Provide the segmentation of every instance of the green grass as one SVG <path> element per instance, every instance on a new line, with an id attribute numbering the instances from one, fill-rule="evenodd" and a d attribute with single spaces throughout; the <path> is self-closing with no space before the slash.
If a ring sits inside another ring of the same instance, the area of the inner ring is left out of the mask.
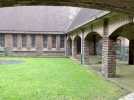
<path id="1" fill-rule="evenodd" d="M 0 100 L 117 100 L 124 92 L 122 89 L 115 85 L 105 80 L 100 76 L 98 75 L 93 71 L 89 70 L 67 58 L 3 58 L 5 57 L 1 58 L 2 59 L 8 60 L 9 59 L 22 60 L 26 63 L 20 64 L 14 64 L 0 65 Z"/>

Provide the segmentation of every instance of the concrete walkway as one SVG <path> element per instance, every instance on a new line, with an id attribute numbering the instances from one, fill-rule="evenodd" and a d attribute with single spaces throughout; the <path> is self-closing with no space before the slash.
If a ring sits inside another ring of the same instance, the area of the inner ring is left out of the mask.
<path id="1" fill-rule="evenodd" d="M 134 93 L 132 93 L 128 94 L 128 95 L 121 98 L 118 100 L 134 100 Z"/>
<path id="2" fill-rule="evenodd" d="M 134 92 L 134 65 L 128 65 L 127 62 L 124 62 L 118 61 L 116 69 L 118 70 L 116 71 L 117 75 L 115 78 L 111 78 L 110 80 L 114 82 L 120 86 L 126 89 L 130 92 Z M 93 64 L 95 65 L 89 65 L 92 66 L 93 69 L 97 71 L 101 72 L 101 64 L 95 64 L 97 65 Z"/>
<path id="3" fill-rule="evenodd" d="M 129 94 L 120 98 L 119 100 L 134 100 L 134 65 L 128 65 L 127 62 L 122 61 L 118 61 L 117 65 L 116 69 L 117 67 L 117 74 L 116 78 L 111 78 L 110 80 L 115 83 L 122 87 L 122 88 L 126 89 L 127 92 L 131 92 Z M 93 69 L 100 72 L 101 70 L 101 64 L 96 64 L 92 65 Z"/>

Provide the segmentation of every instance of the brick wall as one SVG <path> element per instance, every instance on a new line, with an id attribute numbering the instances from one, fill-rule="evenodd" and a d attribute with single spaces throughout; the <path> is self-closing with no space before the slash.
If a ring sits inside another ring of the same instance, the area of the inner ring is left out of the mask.
<path id="1" fill-rule="evenodd" d="M 43 45 L 43 35 L 41 34 L 36 34 L 35 37 L 36 35 L 35 40 L 35 48 L 32 48 L 31 43 L 31 39 L 30 34 L 28 34 L 26 35 L 27 39 L 27 43 L 25 44 L 27 44 L 26 48 L 22 48 L 22 34 L 17 34 L 17 48 L 14 48 L 13 45 L 13 38 L 12 33 L 8 34 L 5 34 L 5 48 L 9 49 L 8 50 L 9 53 L 10 51 L 10 55 L 21 56 L 38 56 L 36 55 L 41 56 L 64 56 L 65 54 L 65 48 L 60 48 L 60 36 L 58 33 L 56 36 L 56 49 L 52 49 L 52 38 L 53 34 L 49 35 L 48 36 L 48 48 L 44 50 Z"/>

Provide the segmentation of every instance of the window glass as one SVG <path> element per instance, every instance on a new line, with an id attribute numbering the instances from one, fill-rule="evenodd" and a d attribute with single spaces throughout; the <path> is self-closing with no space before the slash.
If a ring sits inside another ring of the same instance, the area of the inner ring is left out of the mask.
<path id="1" fill-rule="evenodd" d="M 22 47 L 25 48 L 26 48 L 27 44 L 27 36 L 24 34 L 22 34 Z"/>
<path id="2" fill-rule="evenodd" d="M 36 39 L 35 34 L 32 34 L 31 37 L 31 47 L 34 48 L 35 48 Z"/>
<path id="3" fill-rule="evenodd" d="M 64 35 L 61 35 L 60 38 L 60 48 L 64 48 Z"/>
<path id="4" fill-rule="evenodd" d="M 5 45 L 5 35 L 4 34 L 0 34 L 0 47 L 4 47 Z"/>
<path id="5" fill-rule="evenodd" d="M 48 47 L 48 36 L 47 35 L 43 35 L 43 47 L 46 48 Z"/>
<path id="6" fill-rule="evenodd" d="M 17 34 L 13 34 L 12 37 L 13 35 L 13 47 L 15 47 L 16 49 L 17 45 Z"/>

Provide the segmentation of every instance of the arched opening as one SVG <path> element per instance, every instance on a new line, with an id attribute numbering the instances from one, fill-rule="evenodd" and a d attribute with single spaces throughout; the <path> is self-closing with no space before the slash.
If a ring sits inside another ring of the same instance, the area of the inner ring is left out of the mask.
<path id="1" fill-rule="evenodd" d="M 74 54 L 73 56 L 77 59 L 80 60 L 81 48 L 81 37 L 80 36 L 76 36 L 74 39 L 74 46 L 73 44 L 74 52 L 73 50 Z"/>
<path id="2" fill-rule="evenodd" d="M 67 41 L 67 52 L 68 56 L 71 56 L 72 54 L 72 39 L 69 37 Z"/>
<path id="3" fill-rule="evenodd" d="M 76 44 L 76 54 L 79 55 L 80 55 L 81 51 L 81 40 L 80 36 L 76 36 L 74 41 Z"/>
<path id="4" fill-rule="evenodd" d="M 89 57 L 89 64 L 101 64 L 101 58 L 102 44 L 102 38 L 98 33 L 94 32 L 90 33 L 85 37 L 85 45 L 87 49 L 86 55 L 87 54 Z"/>
<path id="5" fill-rule="evenodd" d="M 128 39 L 121 36 L 119 36 L 116 40 L 116 56 L 117 60 L 124 61 L 128 61 L 129 59 L 129 40 Z"/>
<path id="6" fill-rule="evenodd" d="M 80 36 L 77 40 L 77 54 L 80 54 L 81 52 L 81 40 Z"/>
<path id="7" fill-rule="evenodd" d="M 134 68 L 134 33 L 133 35 L 134 31 L 134 24 L 132 23 L 128 23 L 130 24 L 127 24 L 119 28 L 113 32 L 110 36 L 110 40 L 112 40 L 112 45 L 111 45 L 113 49 L 112 50 L 112 51 L 116 52 L 111 55 L 116 57 L 116 60 L 112 61 L 112 64 L 116 66 L 116 70 L 117 76 L 122 76 L 119 80 L 119 82 L 121 78 L 122 79 L 124 80 L 123 83 L 126 84 L 126 80 L 125 82 L 126 78 L 128 81 L 127 76 L 132 75 L 133 75 L 134 71 L 133 72 Z M 128 78 L 132 80 L 134 79 L 132 78 Z"/>
<path id="8" fill-rule="evenodd" d="M 133 35 L 134 31 L 134 24 L 133 23 L 129 23 L 129 24 L 123 26 L 119 28 L 110 35 L 110 39 L 114 41 L 116 41 L 116 46 L 114 45 L 116 48 L 114 49 L 117 49 L 118 44 L 119 46 L 119 41 L 123 44 L 121 45 L 122 47 L 127 46 L 127 47 L 129 51 L 125 53 L 127 54 L 126 55 L 128 55 L 128 64 L 133 65 L 134 65 L 134 41 L 133 43 L 134 39 L 134 33 Z M 124 56 L 120 57 L 123 58 L 124 58 L 125 54 Z M 115 57 L 118 58 L 118 57 L 119 56 Z M 118 53 L 117 51 L 116 53 Z"/>

